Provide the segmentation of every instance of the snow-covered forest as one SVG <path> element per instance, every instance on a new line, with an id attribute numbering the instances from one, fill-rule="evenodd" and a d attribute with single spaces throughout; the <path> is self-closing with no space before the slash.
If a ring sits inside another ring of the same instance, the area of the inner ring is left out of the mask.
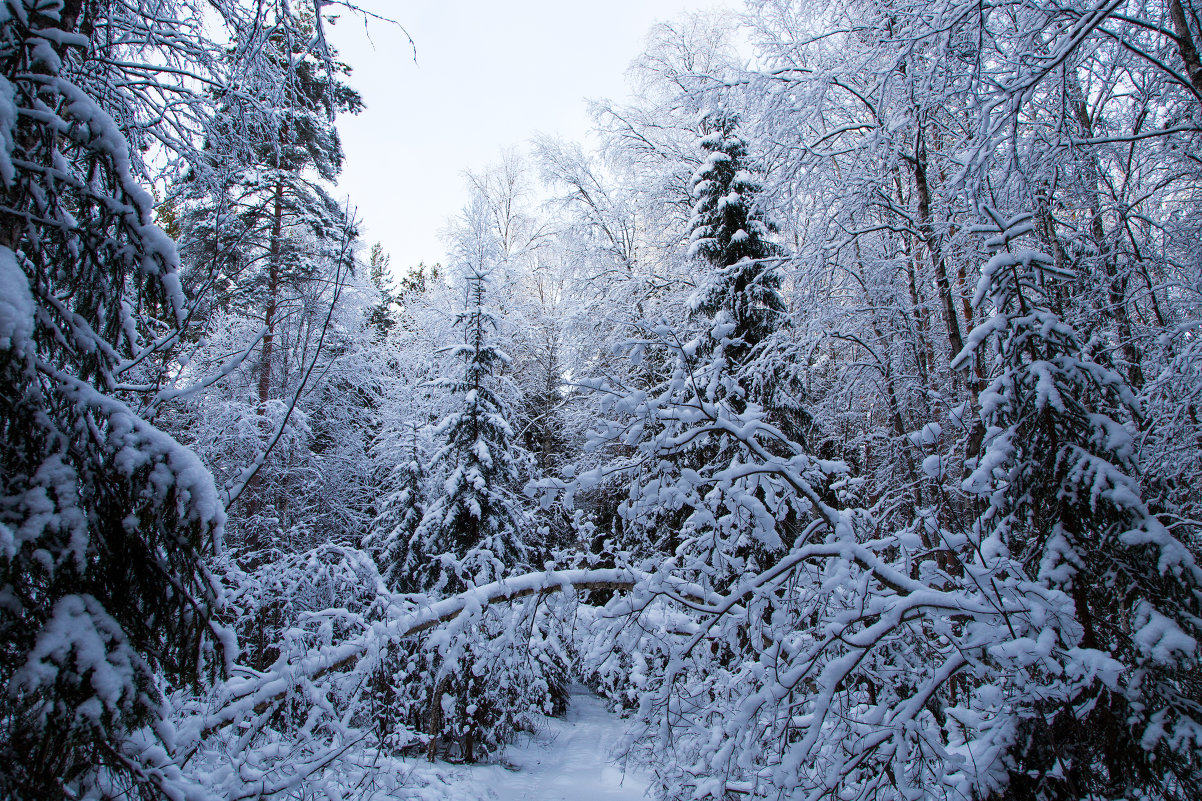
<path id="1" fill-rule="evenodd" d="M 0 798 L 192 801 L 439 798 L 448 765 L 497 762 L 515 739 L 566 720 L 622 720 L 612 757 L 643 777 L 652 799 L 1036 800 L 1202 799 L 1202 9 L 1197 0 L 749 0 L 739 20 L 697 13 L 655 26 L 630 71 L 631 99 L 592 103 L 597 145 L 540 137 L 467 174 L 469 202 L 447 212 L 445 260 L 403 265 L 363 236 L 352 204 L 339 200 L 340 121 L 362 110 L 351 58 L 329 40 L 336 19 L 391 25 L 341 0 L 2 0 L 0 29 Z M 587 735 L 575 735 L 562 754 L 585 754 Z"/>

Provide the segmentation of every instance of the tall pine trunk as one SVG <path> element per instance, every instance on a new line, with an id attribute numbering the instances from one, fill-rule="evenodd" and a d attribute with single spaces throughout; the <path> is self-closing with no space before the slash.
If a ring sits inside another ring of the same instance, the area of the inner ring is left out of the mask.
<path id="1" fill-rule="evenodd" d="M 265 404 L 270 396 L 273 351 L 279 286 L 283 210 L 283 179 L 277 179 L 274 192 L 273 205 L 273 219 L 270 240 L 270 244 L 267 304 L 265 310 L 264 322 L 266 330 L 263 340 L 261 369 L 259 377 L 258 392 L 260 404 Z"/>

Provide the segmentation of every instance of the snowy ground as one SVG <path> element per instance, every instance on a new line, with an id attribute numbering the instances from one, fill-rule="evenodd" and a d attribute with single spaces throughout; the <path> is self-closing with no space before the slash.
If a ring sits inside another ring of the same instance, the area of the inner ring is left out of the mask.
<path id="1" fill-rule="evenodd" d="M 454 801 L 481 799 L 489 801 L 642 801 L 648 783 L 634 771 L 624 773 L 608 756 L 624 730 L 621 719 L 606 710 L 603 702 L 582 686 L 573 689 L 568 712 L 563 719 L 546 718 L 536 733 L 523 735 L 489 763 L 469 766 L 414 766 L 428 784 L 421 791 L 422 799 Z"/>

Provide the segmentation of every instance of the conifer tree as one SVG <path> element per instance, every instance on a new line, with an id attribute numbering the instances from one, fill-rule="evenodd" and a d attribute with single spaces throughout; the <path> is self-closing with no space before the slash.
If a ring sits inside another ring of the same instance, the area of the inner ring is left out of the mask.
<path id="1" fill-rule="evenodd" d="M 786 302 L 781 294 L 783 251 L 771 238 L 777 229 L 760 208 L 760 197 L 764 190 L 739 129 L 740 119 L 734 112 L 720 110 L 706 113 L 701 120 L 703 163 L 691 179 L 694 203 L 688 255 L 704 264 L 705 272 L 689 302 L 695 323 L 703 319 L 707 328 L 701 332 L 693 370 L 699 383 L 711 387 L 739 409 L 749 401 L 763 406 L 791 440 L 801 443 L 811 418 L 804 408 L 804 394 L 791 369 L 780 370 L 780 360 L 789 358 L 766 346 L 788 323 Z M 733 379 L 730 390 L 718 388 Z"/>
<path id="2" fill-rule="evenodd" d="M 305 476 L 315 478 L 315 471 L 297 469 L 297 459 L 313 465 L 330 438 L 320 430 L 331 431 L 322 409 L 306 409 L 292 397 L 315 348 L 329 352 L 337 345 L 320 332 L 339 332 L 321 321 L 347 286 L 356 228 L 332 190 L 344 156 L 335 121 L 338 115 L 359 112 L 362 99 L 343 81 L 349 70 L 317 34 L 313 8 L 280 4 L 264 11 L 267 28 L 257 43 L 234 43 L 224 54 L 227 67 L 239 77 L 238 86 L 213 94 L 202 147 L 189 158 L 189 171 L 173 190 L 181 206 L 179 243 L 186 286 L 198 305 L 197 327 L 206 326 L 210 343 L 238 333 L 231 347 L 249 349 L 244 368 L 223 397 L 207 396 L 193 420 L 201 424 L 216 412 L 236 419 L 238 427 L 224 426 L 205 458 L 236 498 L 227 532 L 229 543 L 254 553 L 280 543 L 292 551 L 313 539 L 295 501 Z M 241 473 L 283 426 L 268 459 L 243 486 Z M 190 431 L 198 443 L 213 431 Z M 276 469 L 289 459 L 294 463 L 286 470 Z"/>
<path id="3" fill-rule="evenodd" d="M 730 111 L 709 112 L 702 118 L 700 147 L 707 155 L 691 181 L 695 202 L 691 227 L 689 255 L 702 261 L 711 269 L 691 302 L 694 312 L 713 316 L 718 324 L 729 323 L 724 335 L 729 341 L 725 348 L 725 356 L 736 369 L 744 365 L 751 351 L 783 324 L 786 307 L 780 293 L 781 279 L 776 263 L 782 253 L 770 238 L 775 229 L 757 206 L 757 197 L 764 189 L 752 171 L 746 143 L 738 133 L 739 117 Z"/>
<path id="4" fill-rule="evenodd" d="M 463 331 L 464 343 L 452 349 L 451 356 L 461 362 L 459 374 L 440 383 L 461 405 L 438 424 L 435 434 L 444 437 L 445 444 L 432 460 L 449 470 L 444 493 L 430 504 L 417 531 L 422 549 L 433 561 L 427 587 L 450 592 L 499 578 L 525 558 L 528 523 L 515 495 L 522 475 L 522 459 L 498 389 L 498 372 L 509 360 L 496 341 L 497 319 L 485 305 L 490 275 L 482 268 L 469 266 L 466 278 L 466 307 L 455 323 Z"/>
<path id="5" fill-rule="evenodd" d="M 990 343 L 998 375 L 982 395 L 983 416 L 988 426 L 984 452 L 966 487 L 980 495 L 986 506 L 977 523 L 983 554 L 1005 554 L 1033 584 L 1024 594 L 1028 613 L 1010 616 L 1012 648 L 993 648 L 1002 680 L 986 691 L 994 699 L 999 685 L 1008 700 L 1003 711 L 993 700 L 977 711 L 984 730 L 975 752 L 988 754 L 1003 742 L 1009 775 L 1004 792 L 1006 798 L 1135 797 L 1147 792 L 1162 798 L 1188 799 L 1202 794 L 1202 758 L 1196 746 L 1202 733 L 1202 573 L 1189 549 L 1145 505 L 1132 430 L 1139 420 L 1139 403 L 1122 374 L 1091 349 L 1056 309 L 1061 288 L 1075 277 L 1050 256 L 1014 244 L 1036 227 L 1029 213 L 1005 220 L 989 209 L 996 224 L 989 246 L 996 252 L 983 269 L 975 305 L 990 301 L 996 313 L 971 333 L 960 363 Z M 1047 660 L 1033 659 L 1026 649 L 1042 637 Z"/>
<path id="6" fill-rule="evenodd" d="M 405 444 L 399 459 L 389 472 L 387 484 L 391 491 L 374 525 L 376 532 L 372 546 L 381 575 L 391 590 L 402 592 L 416 592 L 422 589 L 420 584 L 425 558 L 416 533 L 428 505 L 425 496 L 426 471 L 424 465 L 425 456 L 418 439 L 418 428 L 416 422 L 410 421 Z"/>
<path id="7" fill-rule="evenodd" d="M 183 220 L 181 245 L 194 291 L 211 289 L 217 296 L 212 302 L 259 311 L 265 329 L 259 355 L 257 390 L 260 405 L 281 395 L 279 325 L 298 285 L 312 279 L 326 280 L 321 269 L 336 258 L 344 240 L 355 227 L 329 189 L 341 171 L 344 156 L 335 121 L 337 114 L 356 114 L 363 108 L 361 97 L 341 79 L 351 70 L 328 51 L 314 48 L 312 11 L 280 8 L 260 53 L 267 67 L 246 76 L 245 85 L 214 98 L 214 110 L 206 128 L 207 142 L 179 190 L 189 201 Z M 236 47 L 227 56 L 234 63 L 244 54 Z"/>
<path id="8" fill-rule="evenodd" d="M 379 299 L 369 313 L 368 322 L 377 337 L 384 338 L 397 323 L 393 309 L 398 294 L 389 275 L 390 256 L 384 251 L 381 242 L 376 242 L 371 247 L 368 260 L 369 276 L 372 286 L 379 294 Z"/>
<path id="9" fill-rule="evenodd" d="M 765 503 L 764 487 L 751 482 L 729 482 L 715 477 L 749 459 L 740 442 L 707 427 L 720 420 L 725 424 L 783 423 L 769 448 L 786 452 L 802 446 L 794 414 L 773 414 L 774 389 L 746 373 L 757 352 L 786 322 L 778 263 L 782 251 L 769 239 L 774 229 L 757 206 L 762 187 L 752 173 L 746 142 L 738 135 L 738 115 L 720 110 L 708 113 L 701 119 L 701 149 L 708 154 L 693 178 L 694 209 L 688 255 L 702 262 L 705 273 L 691 301 L 692 323 L 701 329 L 688 341 L 681 332 L 662 325 L 649 332 L 658 352 L 668 356 L 666 379 L 650 393 L 640 393 L 639 413 L 646 415 L 638 445 L 646 450 L 640 480 L 633 483 L 624 510 L 634 529 L 653 532 L 661 550 L 676 552 L 691 539 L 697 548 L 697 559 L 713 570 L 719 586 L 750 566 L 762 566 L 789 544 L 790 532 L 797 528 L 796 511 L 782 504 L 776 526 L 752 525 L 750 509 Z"/>
<path id="10" fill-rule="evenodd" d="M 457 592 L 501 578 L 523 563 L 529 551 L 527 537 L 533 526 L 516 493 L 530 460 L 515 442 L 506 407 L 499 393 L 499 373 L 510 361 L 496 341 L 498 321 L 486 305 L 490 274 L 480 267 L 468 265 L 465 284 L 465 308 L 455 322 L 465 341 L 449 352 L 459 364 L 455 375 L 439 383 L 457 406 L 433 430 L 445 443 L 432 459 L 432 467 L 447 472 L 442 494 L 431 500 L 408 547 L 405 563 L 421 570 L 398 578 L 398 585 L 418 579 L 417 588 L 438 593 Z M 421 643 L 409 654 L 410 680 L 396 692 L 421 704 L 420 726 L 430 735 L 429 756 L 446 753 L 470 762 L 507 740 L 520 720 L 533 708 L 563 694 L 563 664 L 552 657 L 556 649 L 546 647 L 547 633 L 539 628 L 533 642 L 527 632 L 533 621 L 519 624 L 487 611 L 472 625 L 429 643 Z M 532 646 L 540 653 L 539 661 L 531 660 L 524 652 Z M 395 541 L 398 552 L 404 549 L 397 532 Z"/>
<path id="11" fill-rule="evenodd" d="M 185 322 L 187 312 L 173 243 L 152 223 L 153 201 L 133 175 L 129 143 L 112 116 L 80 87 L 79 49 L 90 45 L 81 31 L 101 30 L 121 9 L 24 0 L 0 8 L 0 339 L 0 672 L 0 796 L 12 799 L 147 797 L 168 779 L 160 768 L 164 689 L 197 683 L 210 673 L 217 627 L 210 621 L 220 594 L 202 560 L 217 549 L 225 516 L 210 476 L 195 456 L 117 397 L 119 385 L 133 367 L 168 346 Z"/>

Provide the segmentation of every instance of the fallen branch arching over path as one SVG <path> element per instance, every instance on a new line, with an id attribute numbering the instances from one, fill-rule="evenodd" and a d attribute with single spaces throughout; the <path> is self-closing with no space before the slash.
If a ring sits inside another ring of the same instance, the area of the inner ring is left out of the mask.
<path id="1" fill-rule="evenodd" d="M 393 642 L 480 611 L 493 604 L 509 602 L 536 595 L 593 590 L 645 591 L 644 603 L 651 597 L 669 597 L 711 617 L 710 623 L 733 610 L 759 588 L 811 559 L 843 559 L 856 563 L 901 598 L 912 597 L 919 604 L 947 608 L 966 608 L 958 596 L 934 592 L 894 570 L 866 545 L 851 543 L 812 543 L 798 548 L 763 573 L 746 578 L 724 596 L 665 572 L 649 573 L 629 568 L 551 570 L 517 576 L 476 587 L 424 607 L 402 613 L 394 618 L 372 622 L 367 630 L 340 643 L 318 649 L 290 663 L 284 655 L 270 670 L 232 679 L 225 683 L 221 707 L 205 718 L 202 730 L 205 737 L 242 719 L 247 714 L 261 714 L 299 685 L 352 666 L 384 643 Z M 702 639 L 708 627 L 703 625 L 693 640 Z"/>
<path id="2" fill-rule="evenodd" d="M 312 680 L 352 665 L 380 643 L 402 639 L 497 603 L 504 603 L 539 594 L 593 590 L 629 590 L 648 577 L 630 569 L 610 568 L 606 569 L 580 569 L 531 573 L 483 585 L 395 618 L 374 623 L 369 630 L 347 641 L 320 649 L 302 659 L 250 677 L 232 679 L 225 684 L 227 693 L 220 708 L 205 720 L 202 734 L 206 736 L 237 721 L 247 712 L 262 713 L 274 702 L 284 697 L 302 680 Z M 696 596 L 698 588 L 680 586 L 675 591 Z"/>

